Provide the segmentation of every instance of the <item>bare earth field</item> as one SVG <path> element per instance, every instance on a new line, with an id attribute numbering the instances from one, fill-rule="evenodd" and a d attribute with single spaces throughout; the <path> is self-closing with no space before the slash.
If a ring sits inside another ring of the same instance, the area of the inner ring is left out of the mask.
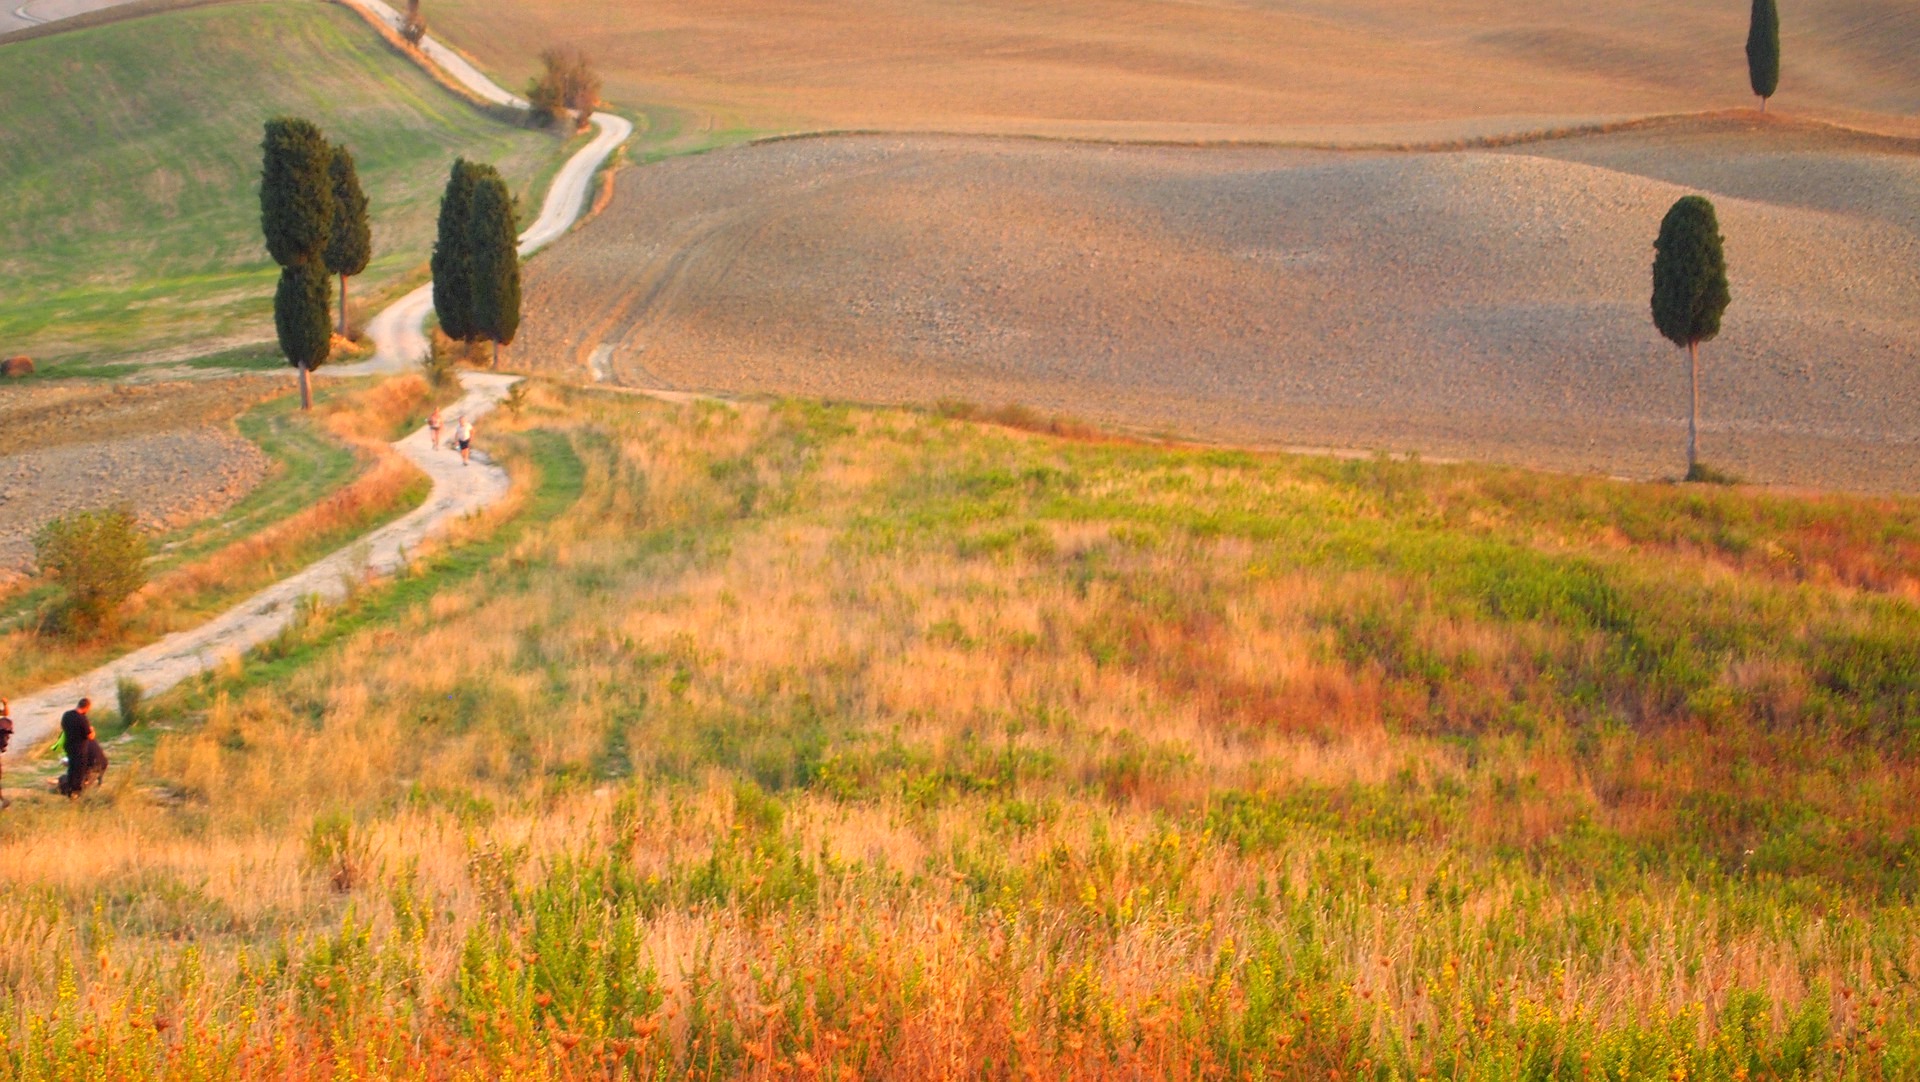
<path id="1" fill-rule="evenodd" d="M 666 163 L 626 174 L 608 211 L 530 265 L 519 361 L 577 376 L 674 389 L 788 393 L 868 401 L 1018 403 L 1112 423 L 1236 442 L 1407 450 L 1635 476 L 1671 475 L 1682 465 L 1686 395 L 1685 357 L 1656 335 L 1646 311 L 1652 240 L 1666 207 L 1691 189 L 1712 192 L 1720 209 L 1735 296 L 1721 337 L 1703 351 L 1703 457 L 1750 480 L 1871 490 L 1920 488 L 1920 160 L 1910 147 L 1776 124 L 1725 122 L 1544 143 L 1510 152 L 1399 154 L 1137 148 L 943 138 L 859 137 L 778 142 Z"/>
<path id="2" fill-rule="evenodd" d="M 1681 4 L 1660 0 L 1083 0 L 1069 4 L 1003 0 L 657 0 L 435 0 L 428 13 L 436 32 L 473 53 L 482 65 L 516 87 L 534 71 L 542 48 L 575 44 L 597 59 L 614 103 L 674 107 L 718 124 L 762 130 L 838 128 L 1065 134 L 1126 139 L 1430 139 L 1549 127 L 1579 119 L 1703 110 L 1750 104 L 1743 50 L 1748 4 Z M 1920 82 L 1912 68 L 1920 11 L 1910 0 L 1801 0 L 1784 13 L 1781 107 L 1850 117 L 1920 112 Z"/>
<path id="3" fill-rule="evenodd" d="M 115 385 L 66 381 L 9 388 L 0 397 L 0 586 L 21 573 L 31 561 L 33 535 L 44 522 L 65 513 L 124 503 L 134 508 L 149 529 L 167 530 L 216 513 L 234 504 L 264 477 L 270 464 L 258 448 L 233 432 L 230 420 L 267 390 L 265 380 L 239 379 Z"/>

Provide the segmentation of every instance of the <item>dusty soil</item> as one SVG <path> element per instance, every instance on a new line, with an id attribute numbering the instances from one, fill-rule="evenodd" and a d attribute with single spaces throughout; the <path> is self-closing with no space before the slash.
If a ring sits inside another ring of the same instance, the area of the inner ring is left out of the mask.
<path id="1" fill-rule="evenodd" d="M 1688 4 L 1662 0 L 941 0 L 441 0 L 430 15 L 434 30 L 516 86 L 536 69 L 539 50 L 564 43 L 585 48 L 606 75 L 606 96 L 628 106 L 670 104 L 719 125 L 781 130 L 831 128 L 1097 135 L 1124 139 L 1321 138 L 1411 139 L 1541 127 L 1568 120 L 1723 108 L 1751 104 L 1744 49 L 1749 4 Z M 1909 0 L 1801 0 L 1784 13 L 1780 108 L 1838 114 L 1915 114 L 1920 108 L 1913 58 L 1920 47 L 1920 7 Z"/>
<path id="2" fill-rule="evenodd" d="M 122 504 L 133 507 L 149 529 L 166 530 L 218 513 L 235 503 L 263 479 L 271 464 L 260 450 L 233 431 L 230 421 L 244 409 L 277 389 L 269 380 L 229 379 L 131 385 L 74 381 L 7 387 L 0 395 L 0 586 L 18 576 L 31 565 L 31 537 L 45 521 L 75 511 Z"/>
<path id="3" fill-rule="evenodd" d="M 609 210 L 529 265 L 518 360 L 572 376 L 678 389 L 792 393 L 869 401 L 1021 403 L 1098 420 L 1236 442 L 1409 450 L 1645 477 L 1673 474 L 1683 463 L 1686 391 L 1685 357 L 1657 335 L 1646 312 L 1652 240 L 1665 209 L 1681 194 L 1705 189 L 1719 205 L 1735 297 L 1721 337 L 1703 350 L 1704 458 L 1752 480 L 1873 490 L 1920 490 L 1920 171 L 1912 146 L 1774 124 L 1721 123 L 1540 144 L 1508 152 L 1397 154 L 1099 147 L 968 139 L 866 137 L 785 141 L 627 171 Z"/>

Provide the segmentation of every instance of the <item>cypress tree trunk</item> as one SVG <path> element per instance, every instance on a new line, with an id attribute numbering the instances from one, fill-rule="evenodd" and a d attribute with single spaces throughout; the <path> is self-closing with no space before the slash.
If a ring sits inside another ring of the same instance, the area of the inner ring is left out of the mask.
<path id="1" fill-rule="evenodd" d="M 343 338 L 347 336 L 348 331 L 347 320 L 347 310 L 348 298 L 347 275 L 340 274 L 340 283 L 339 333 Z"/>
<path id="2" fill-rule="evenodd" d="M 297 366 L 302 411 L 311 411 L 312 399 L 310 381 L 310 370 L 305 364 Z"/>
<path id="3" fill-rule="evenodd" d="M 1697 435 L 1699 404 L 1699 387 L 1698 342 L 1690 342 L 1688 346 L 1690 362 L 1691 398 L 1688 439 L 1688 475 L 1691 480 L 1698 466 L 1697 445 Z"/>

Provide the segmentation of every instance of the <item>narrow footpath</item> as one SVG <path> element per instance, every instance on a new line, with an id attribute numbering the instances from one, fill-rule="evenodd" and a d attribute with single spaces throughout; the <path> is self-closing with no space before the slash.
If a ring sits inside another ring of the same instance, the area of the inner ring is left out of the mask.
<path id="1" fill-rule="evenodd" d="M 112 708 L 120 679 L 136 680 L 147 695 L 156 695 L 272 639 L 292 623 L 305 596 L 337 601 L 355 581 L 396 571 L 410 552 L 457 520 L 504 498 L 510 486 L 507 472 L 478 453 L 468 468 L 445 446 L 435 453 L 424 427 L 392 445 L 427 475 L 433 487 L 421 507 L 259 593 L 199 627 L 175 633 L 88 673 L 34 693 L 13 698 L 10 711 L 17 727 L 8 766 L 29 756 L 57 732 L 59 714 L 87 696 L 105 709 Z M 606 158 L 633 133 L 630 122 L 610 113 L 595 113 L 596 137 L 563 165 L 550 184 L 538 219 L 521 235 L 519 249 L 523 256 L 561 236 L 579 218 L 592 178 Z M 367 326 L 377 350 L 371 360 L 321 370 L 319 374 L 342 377 L 403 372 L 428 353 L 424 325 L 432 306 L 429 282 L 379 313 Z M 479 418 L 503 400 L 518 376 L 474 372 L 461 374 L 464 397 L 442 411 L 444 417 Z M 498 104 L 526 105 L 431 38 L 422 41 L 422 51 L 475 93 Z M 401 16 L 379 0 L 345 0 L 358 9 L 397 27 Z"/>

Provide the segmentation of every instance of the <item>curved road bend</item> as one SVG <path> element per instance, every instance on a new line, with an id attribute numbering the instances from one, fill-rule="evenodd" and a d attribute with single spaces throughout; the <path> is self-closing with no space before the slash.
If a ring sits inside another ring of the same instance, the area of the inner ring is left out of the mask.
<path id="1" fill-rule="evenodd" d="M 579 217 L 594 175 L 602 162 L 632 135 L 632 124 L 623 117 L 597 111 L 591 118 L 599 134 L 564 164 L 551 181 L 538 218 L 519 237 L 519 252 L 525 257 L 564 234 Z M 378 349 L 369 361 L 332 370 L 335 374 L 352 375 L 399 371 L 425 357 L 429 349 L 423 326 L 432 306 L 430 282 L 402 297 L 372 319 L 367 328 Z M 491 103 L 526 109 L 528 103 L 492 82 L 458 54 L 428 36 L 418 44 L 422 52 L 473 93 Z M 382 0 L 342 0 L 350 6 L 398 31 L 404 25 L 402 16 Z"/>
<path id="2" fill-rule="evenodd" d="M 368 574 L 389 574 L 402 565 L 404 555 L 457 519 L 494 503 L 507 493 L 510 479 L 502 468 L 476 457 L 471 468 L 462 468 L 457 455 L 445 449 L 434 453 L 424 427 L 392 445 L 429 476 L 432 487 L 426 502 L 409 514 L 251 597 L 199 627 L 175 633 L 100 668 L 29 695 L 14 697 L 11 706 L 17 729 L 10 760 L 19 760 L 55 733 L 59 715 L 84 696 L 107 705 L 113 703 L 118 679 L 137 680 L 148 694 L 157 694 L 271 639 L 291 624 L 301 599 L 313 594 L 329 600 L 344 596 L 348 582 Z M 565 163 L 553 179 L 537 219 L 520 237 L 519 251 L 525 255 L 561 236 L 578 218 L 593 175 L 606 157 L 632 134 L 631 123 L 610 113 L 595 113 L 599 134 Z M 322 371 L 345 376 L 402 371 L 427 353 L 423 325 L 432 303 L 430 282 L 379 313 L 367 326 L 377 348 L 372 360 Z M 517 376 L 476 372 L 462 374 L 463 398 L 443 412 L 475 418 L 485 414 L 504 398 Z M 476 93 L 496 103 L 525 105 L 450 51 L 427 38 L 422 50 Z M 380 0 L 346 0 L 396 25 L 400 17 Z"/>

